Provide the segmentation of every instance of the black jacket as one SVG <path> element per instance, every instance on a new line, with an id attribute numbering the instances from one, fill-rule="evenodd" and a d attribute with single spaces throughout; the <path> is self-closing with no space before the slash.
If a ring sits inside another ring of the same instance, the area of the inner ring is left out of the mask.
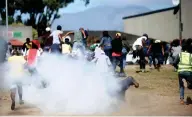
<path id="1" fill-rule="evenodd" d="M 112 41 L 112 52 L 115 52 L 122 53 L 122 40 L 120 39 L 115 39 L 113 40 Z"/>

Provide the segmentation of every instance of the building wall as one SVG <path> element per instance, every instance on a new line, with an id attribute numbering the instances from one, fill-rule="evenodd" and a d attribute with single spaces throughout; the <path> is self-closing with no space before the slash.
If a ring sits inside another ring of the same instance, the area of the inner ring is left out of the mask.
<path id="1" fill-rule="evenodd" d="M 126 19 L 124 19 L 124 32 L 129 34 L 138 35 L 143 35 L 141 34 L 146 33 L 148 34 L 150 38 L 157 39 L 168 42 L 174 39 L 179 38 L 179 19 L 178 14 L 176 15 L 173 14 L 173 10 L 168 10 L 170 11 L 166 11 L 152 14 L 143 16 L 130 18 Z"/>
<path id="2" fill-rule="evenodd" d="M 192 0 L 181 0 L 182 15 L 183 30 L 182 34 L 183 38 L 186 38 L 184 39 L 188 38 L 192 38 L 192 13 L 191 9 L 192 11 L 191 5 L 192 7 Z"/>
<path id="3" fill-rule="evenodd" d="M 21 42 L 25 42 L 26 38 L 28 38 L 32 39 L 32 27 L 30 26 L 14 26 L 16 27 L 12 26 L 9 26 L 9 30 L 8 35 L 9 35 L 9 39 L 17 39 L 23 41 Z M 0 36 L 6 36 L 6 27 L 4 26 L 0 26 Z"/>

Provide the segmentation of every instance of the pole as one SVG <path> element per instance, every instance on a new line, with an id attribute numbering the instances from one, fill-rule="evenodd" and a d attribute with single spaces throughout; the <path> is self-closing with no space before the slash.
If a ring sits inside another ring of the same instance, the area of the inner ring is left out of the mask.
<path id="1" fill-rule="evenodd" d="M 6 0 L 6 37 L 8 40 L 8 0 Z"/>
<path id="2" fill-rule="evenodd" d="M 180 0 L 179 9 L 179 38 L 181 41 L 182 37 L 183 26 L 182 19 L 182 11 L 181 4 L 181 0 Z"/>

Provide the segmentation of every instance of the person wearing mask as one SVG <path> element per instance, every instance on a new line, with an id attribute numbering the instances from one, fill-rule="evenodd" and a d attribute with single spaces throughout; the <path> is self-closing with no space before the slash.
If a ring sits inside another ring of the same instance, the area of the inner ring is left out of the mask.
<path id="1" fill-rule="evenodd" d="M 152 56 L 154 68 L 158 70 L 159 72 L 161 65 L 160 61 L 161 59 L 162 54 L 164 57 L 164 49 L 163 45 L 162 45 L 160 40 L 155 40 L 155 42 L 151 45 L 150 46 L 148 50 L 148 53 L 150 53 L 151 51 L 152 55 Z M 156 61 L 155 61 L 157 58 L 158 63 L 156 65 Z"/>
<path id="2" fill-rule="evenodd" d="M 136 56 L 134 54 L 133 58 L 135 58 L 137 56 L 139 56 L 139 62 L 140 68 L 140 72 L 143 72 L 144 73 L 146 68 L 146 64 L 145 55 L 143 48 L 147 39 L 148 39 L 148 35 L 147 34 L 143 34 L 143 36 L 139 38 L 134 42 L 132 47 L 134 52 L 136 55 Z"/>
<path id="3" fill-rule="evenodd" d="M 52 53 L 60 53 L 60 49 L 61 39 L 62 41 L 61 35 L 63 34 L 62 29 L 62 28 L 59 24 L 57 27 L 57 30 L 53 31 L 50 35 L 49 37 L 53 37 L 53 41 L 51 46 L 50 49 Z"/>
<path id="4" fill-rule="evenodd" d="M 110 59 L 112 62 L 112 47 L 111 42 L 112 44 L 112 38 L 109 36 L 108 31 L 103 31 L 103 37 L 102 37 L 100 42 L 100 46 L 104 46 L 104 51 L 105 53 Z"/>
<path id="5" fill-rule="evenodd" d="M 23 93 L 22 90 L 23 81 L 25 77 L 24 78 L 25 74 L 24 69 L 24 65 L 26 61 L 25 61 L 24 57 L 19 55 L 18 51 L 14 51 L 12 54 L 12 56 L 8 58 L 8 64 L 9 68 L 8 72 L 8 77 L 11 78 L 11 88 L 10 86 L 11 90 L 10 89 L 11 93 L 11 95 L 10 93 L 12 103 L 11 106 L 11 110 L 14 110 L 15 108 L 15 103 L 16 93 L 18 89 L 19 98 L 19 102 L 20 104 L 24 104 L 24 102 L 22 98 Z"/>
<path id="6" fill-rule="evenodd" d="M 23 48 L 22 46 L 24 52 L 25 52 L 31 48 L 32 46 L 32 41 L 31 43 L 30 38 L 27 38 L 25 43 L 23 44 Z"/>
<path id="7" fill-rule="evenodd" d="M 124 77 L 125 75 L 123 67 L 123 62 L 122 53 L 123 45 L 122 44 L 121 33 L 116 33 L 116 36 L 114 40 L 113 39 L 111 44 L 112 46 L 112 61 L 114 72 L 116 69 L 116 68 L 120 62 L 120 71 L 119 75 L 120 77 Z"/>
<path id="8" fill-rule="evenodd" d="M 185 87 L 189 88 L 187 89 L 192 89 L 192 60 L 191 62 L 192 58 L 192 40 L 190 39 L 188 39 L 186 44 L 182 46 L 182 51 L 176 59 L 175 63 L 179 63 L 178 66 L 178 77 L 179 81 L 180 97 L 180 102 L 181 104 L 185 104 L 184 98 L 185 100 L 184 93 Z"/>

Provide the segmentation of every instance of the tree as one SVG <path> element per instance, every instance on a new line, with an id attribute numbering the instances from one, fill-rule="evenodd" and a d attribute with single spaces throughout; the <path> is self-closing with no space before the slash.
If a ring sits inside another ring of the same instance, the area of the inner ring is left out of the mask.
<path id="1" fill-rule="evenodd" d="M 8 4 L 9 14 L 8 12 L 9 17 L 13 17 L 15 13 L 16 10 L 20 10 L 22 14 L 23 13 L 28 13 L 30 17 L 25 23 L 25 25 L 31 26 L 36 29 L 38 30 L 39 35 L 41 35 L 47 26 L 52 24 L 53 20 L 60 17 L 58 14 L 59 9 L 65 7 L 69 4 L 74 2 L 74 0 L 8 0 Z M 6 18 L 5 13 L 5 0 L 2 0 L 0 6 L 0 11 L 2 19 L 3 20 L 7 19 Z M 89 0 L 81 0 L 86 3 L 84 4 L 87 5 L 89 4 Z M 44 12 L 44 9 L 46 9 L 46 12 Z"/>

